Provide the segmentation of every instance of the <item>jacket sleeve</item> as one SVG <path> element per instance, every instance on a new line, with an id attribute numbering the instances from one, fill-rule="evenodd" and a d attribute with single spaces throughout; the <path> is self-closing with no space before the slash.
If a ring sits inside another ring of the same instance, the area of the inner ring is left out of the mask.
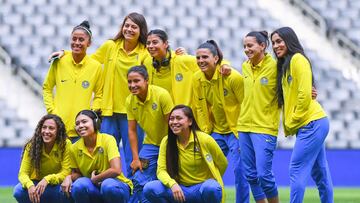
<path id="1" fill-rule="evenodd" d="M 164 137 L 160 145 L 158 161 L 157 173 L 157 177 L 166 187 L 171 188 L 173 185 L 177 183 L 174 179 L 171 178 L 167 171 L 166 162 L 166 153 L 167 141 L 167 137 L 168 136 Z"/>
<path id="2" fill-rule="evenodd" d="M 58 63 L 58 59 L 57 61 L 54 61 L 51 65 L 48 72 L 43 84 L 43 99 L 46 109 L 48 113 L 56 114 L 55 109 L 53 93 L 54 86 L 56 85 L 56 68 Z"/>
<path id="3" fill-rule="evenodd" d="M 103 94 L 103 86 L 104 82 L 103 71 L 101 67 L 101 65 L 99 65 L 99 69 L 98 67 L 97 72 L 98 72 L 96 77 L 97 79 L 94 89 L 94 97 L 92 107 L 93 110 L 97 110 L 100 109 L 101 105 L 101 102 Z"/>
<path id="4" fill-rule="evenodd" d="M 58 184 L 59 184 L 64 180 L 67 175 L 71 174 L 70 163 L 70 153 L 71 143 L 68 139 L 66 142 L 65 150 L 63 155 L 63 159 L 61 163 L 61 169 L 58 173 L 54 174 L 50 174 L 44 177 L 44 178 L 48 183 L 53 185 Z"/>
<path id="5" fill-rule="evenodd" d="M 293 122 L 296 126 L 300 120 L 305 117 L 306 114 L 310 105 L 312 99 L 311 95 L 312 87 L 312 76 L 310 64 L 307 59 L 303 56 L 299 54 L 295 54 L 291 62 L 291 66 L 293 77 L 293 78 L 297 79 L 298 83 L 297 90 L 298 94 L 297 97 L 297 101 L 289 126 L 293 126 Z"/>
<path id="6" fill-rule="evenodd" d="M 29 188 L 34 185 L 33 181 L 30 178 L 30 176 L 34 169 L 32 166 L 31 160 L 29 154 L 29 148 L 30 147 L 26 146 L 22 157 L 20 168 L 18 176 L 19 181 L 22 185 L 23 187 L 28 189 Z"/>
<path id="7" fill-rule="evenodd" d="M 108 50 L 112 43 L 115 43 L 111 40 L 108 40 L 100 46 L 95 52 L 96 53 L 91 54 L 91 58 L 95 59 L 96 60 L 101 64 L 104 64 L 105 62 L 105 58 Z"/>

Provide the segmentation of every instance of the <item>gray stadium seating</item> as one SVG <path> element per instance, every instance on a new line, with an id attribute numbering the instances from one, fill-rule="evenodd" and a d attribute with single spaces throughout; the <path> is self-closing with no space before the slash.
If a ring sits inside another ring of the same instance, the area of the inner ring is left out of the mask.
<path id="1" fill-rule="evenodd" d="M 189 53 L 193 54 L 199 44 L 210 38 L 217 40 L 225 54 L 225 58 L 229 59 L 236 68 L 240 69 L 242 63 L 245 59 L 242 42 L 245 35 L 251 30 L 266 30 L 270 32 L 281 25 L 278 21 L 272 18 L 266 10 L 261 10 L 255 1 L 250 2 L 243 0 L 209 0 L 205 1 L 191 0 L 144 0 L 103 0 L 99 1 L 93 0 L 0 0 L 0 43 L 14 58 L 18 62 L 27 68 L 28 72 L 41 84 L 49 66 L 47 58 L 52 51 L 63 49 L 69 49 L 69 40 L 71 29 L 85 19 L 89 20 L 93 31 L 93 43 L 89 50 L 90 54 L 107 39 L 112 38 L 118 31 L 123 18 L 127 13 L 135 11 L 144 14 L 151 29 L 158 28 L 164 29 L 168 32 L 172 49 L 179 46 L 186 47 Z M 354 82 L 347 79 L 338 71 L 311 50 L 307 50 L 308 55 L 312 60 L 313 69 L 319 94 L 317 99 L 322 103 L 331 120 L 331 128 L 327 143 L 327 147 L 338 148 L 360 148 L 360 114 L 358 101 L 360 97 L 359 89 Z M 321 13 L 335 29 L 345 30 L 349 37 L 360 43 L 360 0 L 343 0 L 339 1 L 323 0 L 306 0 L 310 5 Z M 0 132 L 8 132 L 6 139 L 0 136 L 0 144 L 16 145 L 16 140 L 27 135 L 20 129 L 26 129 L 22 124 L 14 125 L 11 118 L 0 116 Z M 279 148 L 290 148 L 294 142 L 294 138 L 279 139 Z"/>
<path id="2" fill-rule="evenodd" d="M 307 4 L 317 11 L 321 15 L 325 18 L 328 24 L 332 30 L 336 30 L 341 32 L 351 39 L 355 43 L 360 46 L 360 23 L 359 19 L 360 17 L 360 1 L 356 0 L 341 0 L 337 1 L 333 0 L 304 0 Z"/>

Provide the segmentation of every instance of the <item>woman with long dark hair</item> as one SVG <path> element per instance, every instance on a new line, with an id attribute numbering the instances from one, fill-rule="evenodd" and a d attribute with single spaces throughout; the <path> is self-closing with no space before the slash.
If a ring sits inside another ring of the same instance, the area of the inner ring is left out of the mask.
<path id="1" fill-rule="evenodd" d="M 290 164 L 290 202 L 295 203 L 302 203 L 307 182 L 311 176 L 316 183 L 319 191 L 321 202 L 325 203 L 333 202 L 333 193 L 331 176 L 326 157 L 324 142 L 329 130 L 329 121 L 322 107 L 317 101 L 312 99 L 312 88 L 314 80 L 311 63 L 306 56 L 295 32 L 289 27 L 283 27 L 274 31 L 271 35 L 272 46 L 277 59 L 277 96 L 278 104 L 283 110 L 283 120 L 285 135 L 296 135 L 296 140 L 292 154 Z"/>
<path id="2" fill-rule="evenodd" d="M 147 183 L 144 188 L 144 194 L 150 202 L 175 202 L 173 201 L 182 202 L 205 203 L 220 202 L 225 200 L 224 195 L 222 176 L 226 170 L 227 164 L 227 160 L 214 139 L 210 136 L 200 131 L 190 107 L 183 105 L 176 105 L 170 113 L 168 135 L 161 142 L 159 154 L 157 174 L 158 180 Z"/>
<path id="3" fill-rule="evenodd" d="M 36 203 L 43 202 L 66 202 L 67 200 L 60 194 L 60 184 L 69 173 L 70 175 L 70 151 L 71 143 L 67 138 L 65 126 L 60 117 L 52 114 L 49 114 L 42 117 L 38 123 L 33 136 L 25 145 L 23 152 L 19 174 L 19 179 L 20 183 L 15 186 L 14 191 L 14 196 L 17 201 L 21 203 L 30 202 Z"/>

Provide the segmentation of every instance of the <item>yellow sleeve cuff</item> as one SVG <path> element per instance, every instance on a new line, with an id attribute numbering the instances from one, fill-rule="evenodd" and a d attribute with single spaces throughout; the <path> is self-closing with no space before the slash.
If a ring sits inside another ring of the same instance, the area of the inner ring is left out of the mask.
<path id="1" fill-rule="evenodd" d="M 166 185 L 169 189 L 170 188 L 174 185 L 178 183 L 173 179 L 172 179 L 170 180 L 169 180 L 168 184 Z"/>
<path id="2" fill-rule="evenodd" d="M 34 185 L 33 181 L 28 181 L 30 182 L 25 183 L 25 188 L 29 189 L 30 187 Z"/>
<path id="3" fill-rule="evenodd" d="M 48 182 L 46 183 L 49 183 L 49 185 L 52 178 L 51 176 L 53 175 L 48 175 L 43 178 L 44 179 Z"/>

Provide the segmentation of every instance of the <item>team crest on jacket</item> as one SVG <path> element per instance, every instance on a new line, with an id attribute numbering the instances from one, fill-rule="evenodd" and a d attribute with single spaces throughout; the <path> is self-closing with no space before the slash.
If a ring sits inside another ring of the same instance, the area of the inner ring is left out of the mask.
<path id="1" fill-rule="evenodd" d="M 79 150 L 78 152 L 78 156 L 81 157 L 83 154 L 82 150 Z"/>
<path id="2" fill-rule="evenodd" d="M 264 77 L 263 76 L 260 80 L 260 83 L 263 85 L 267 85 L 268 83 L 268 78 Z"/>
<path id="3" fill-rule="evenodd" d="M 288 75 L 287 80 L 288 84 L 290 84 L 291 83 L 293 79 L 291 75 Z"/>
<path id="4" fill-rule="evenodd" d="M 98 151 L 101 155 L 102 154 L 104 153 L 104 149 L 101 147 L 99 147 Z"/>
<path id="5" fill-rule="evenodd" d="M 155 103 L 152 104 L 152 109 L 155 110 L 156 110 L 158 105 Z"/>
<path id="6" fill-rule="evenodd" d="M 85 89 L 89 87 L 90 83 L 88 81 L 84 80 L 82 83 L 82 87 Z"/>
<path id="7" fill-rule="evenodd" d="M 227 96 L 228 94 L 228 90 L 224 88 L 223 91 L 224 96 Z"/>
<path id="8" fill-rule="evenodd" d="M 175 77 L 176 81 L 182 81 L 183 79 L 183 75 L 181 73 L 177 73 Z"/>
<path id="9" fill-rule="evenodd" d="M 209 153 L 205 155 L 206 160 L 209 162 L 211 162 L 213 159 L 211 155 L 211 153 L 210 155 Z"/>

